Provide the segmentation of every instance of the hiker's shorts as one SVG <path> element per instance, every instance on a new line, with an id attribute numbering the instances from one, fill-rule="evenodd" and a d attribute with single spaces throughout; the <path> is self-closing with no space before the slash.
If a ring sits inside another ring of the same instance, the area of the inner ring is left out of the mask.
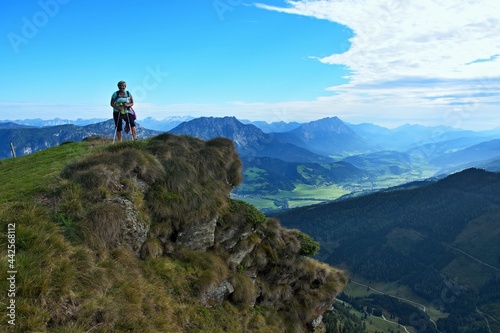
<path id="1" fill-rule="evenodd" d="M 128 113 L 122 114 L 119 112 L 113 112 L 113 116 L 115 125 L 118 132 L 121 132 L 123 129 L 123 122 L 124 120 L 126 124 L 129 124 L 130 128 L 135 127 L 135 121 L 133 115 Z"/>

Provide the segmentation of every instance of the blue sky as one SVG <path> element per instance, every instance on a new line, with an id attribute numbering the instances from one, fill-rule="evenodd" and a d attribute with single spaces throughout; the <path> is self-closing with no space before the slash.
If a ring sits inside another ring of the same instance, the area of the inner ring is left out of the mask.
<path id="1" fill-rule="evenodd" d="M 151 116 L 159 120 L 173 116 L 235 116 L 241 119 L 273 121 L 307 121 L 334 116 L 351 123 L 370 122 L 389 127 L 406 124 L 442 125 L 474 129 L 487 129 L 500 127 L 500 4 L 495 0 L 462 1 L 458 0 L 427 1 L 377 0 L 303 0 L 295 1 L 261 0 L 256 2 L 239 0 L 97 1 L 57 0 L 23 1 L 3 0 L 0 24 L 0 55 L 0 94 L 1 120 L 33 118 L 111 118 L 109 99 L 119 80 L 126 80 L 135 100 L 139 119 Z"/>

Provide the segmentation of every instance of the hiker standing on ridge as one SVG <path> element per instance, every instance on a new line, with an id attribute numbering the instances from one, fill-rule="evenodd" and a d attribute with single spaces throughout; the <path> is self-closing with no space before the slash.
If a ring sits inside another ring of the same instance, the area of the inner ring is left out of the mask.
<path id="1" fill-rule="evenodd" d="M 120 81 L 117 85 L 119 89 L 118 91 L 114 92 L 111 98 L 110 104 L 113 109 L 113 117 L 115 125 L 115 133 L 118 139 L 118 141 L 122 141 L 122 121 L 125 121 L 126 125 L 125 130 L 128 134 L 128 130 L 130 129 L 132 133 L 133 140 L 137 140 L 137 135 L 135 123 L 135 113 L 132 108 L 134 104 L 133 98 L 131 94 L 126 90 L 126 81 Z"/>

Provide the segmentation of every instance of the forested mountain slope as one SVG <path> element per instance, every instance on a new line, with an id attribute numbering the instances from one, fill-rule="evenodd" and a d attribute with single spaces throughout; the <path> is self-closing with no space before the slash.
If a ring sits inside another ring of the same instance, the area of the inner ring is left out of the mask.
<path id="1" fill-rule="evenodd" d="M 319 240 L 321 245 L 320 258 L 333 265 L 342 265 L 353 274 L 369 281 L 392 282 L 407 286 L 417 295 L 430 302 L 436 302 L 443 311 L 449 314 L 448 318 L 439 320 L 437 324 L 441 331 L 455 332 L 460 325 L 469 328 L 465 332 L 485 332 L 486 323 L 480 312 L 499 319 L 500 313 L 500 174 L 477 169 L 467 169 L 426 186 L 405 190 L 387 191 L 348 200 L 288 210 L 276 215 L 286 227 L 298 228 Z M 500 330 L 498 322 L 489 322 L 490 326 Z M 447 295 L 444 302 L 443 293 Z"/>

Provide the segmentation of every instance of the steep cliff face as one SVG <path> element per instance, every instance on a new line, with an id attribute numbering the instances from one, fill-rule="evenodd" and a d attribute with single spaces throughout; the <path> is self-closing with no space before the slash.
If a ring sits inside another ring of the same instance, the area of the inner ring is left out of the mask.
<path id="1" fill-rule="evenodd" d="M 241 162 L 230 140 L 220 138 L 204 141 L 190 137 L 165 134 L 146 141 L 111 145 L 64 168 L 61 182 L 56 185 L 51 201 L 58 216 L 65 221 L 70 221 L 67 233 L 73 234 L 73 241 L 87 246 L 98 253 L 124 250 L 134 254 L 136 258 L 157 270 L 171 262 L 192 267 L 178 272 L 187 277 L 191 295 L 207 308 L 223 307 L 226 302 L 240 308 L 250 307 L 277 313 L 283 322 L 283 332 L 312 332 L 321 322 L 321 316 L 331 305 L 334 298 L 345 284 L 346 279 L 342 272 L 305 256 L 314 252 L 315 243 L 300 231 L 282 228 L 278 220 L 268 219 L 254 207 L 241 201 L 229 199 L 231 190 L 241 182 Z M 260 331 L 248 325 L 244 328 L 250 331 Z"/>

